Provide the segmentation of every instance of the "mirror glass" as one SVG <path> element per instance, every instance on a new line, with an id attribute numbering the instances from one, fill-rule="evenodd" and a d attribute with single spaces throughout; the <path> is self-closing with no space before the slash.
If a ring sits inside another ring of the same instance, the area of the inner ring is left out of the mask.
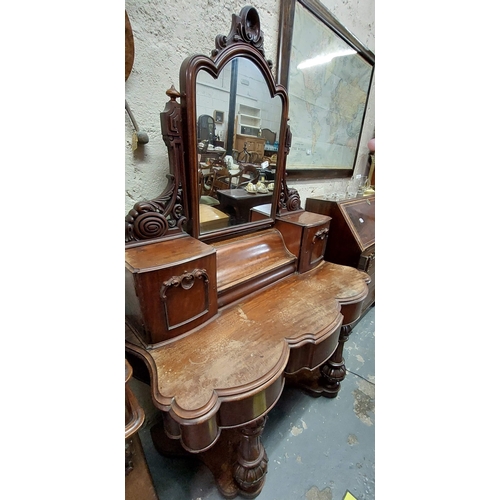
<path id="1" fill-rule="evenodd" d="M 199 70 L 196 79 L 196 102 L 200 229 L 200 234 L 254 221 L 255 207 L 274 203 L 273 197 L 278 190 L 273 188 L 279 151 L 279 137 L 282 114 L 282 99 L 278 96 L 272 97 L 266 82 L 259 68 L 250 60 L 243 57 L 235 57 L 224 66 L 216 80 L 207 71 Z"/>

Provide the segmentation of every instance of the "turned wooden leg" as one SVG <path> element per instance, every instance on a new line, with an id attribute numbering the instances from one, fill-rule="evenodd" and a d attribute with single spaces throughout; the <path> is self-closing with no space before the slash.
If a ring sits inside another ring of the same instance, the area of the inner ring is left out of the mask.
<path id="1" fill-rule="evenodd" d="M 268 459 L 265 449 L 261 441 L 261 437 L 267 417 L 266 416 L 259 419 L 248 426 L 240 428 L 241 438 L 237 453 L 237 462 L 234 468 L 234 479 L 238 486 L 240 494 L 248 498 L 254 498 L 260 493 L 264 485 Z"/>
<path id="2" fill-rule="evenodd" d="M 320 374 L 319 383 L 323 390 L 323 396 L 331 398 L 335 398 L 340 390 L 341 381 L 343 381 L 346 375 L 346 369 L 343 354 L 344 343 L 347 341 L 352 330 L 352 325 L 345 325 L 341 327 L 338 345 L 334 353 L 329 360 L 320 367 Z"/>
<path id="3" fill-rule="evenodd" d="M 193 459 L 200 460 L 207 466 L 212 473 L 220 493 L 227 499 L 234 499 L 239 495 L 249 498 L 254 498 L 262 491 L 267 470 L 268 458 L 260 439 L 267 417 L 262 417 L 253 423 L 241 428 L 224 429 L 215 445 L 205 452 L 197 453 L 189 453 L 183 449 L 179 441 L 168 438 L 161 423 L 156 424 L 151 430 L 154 444 L 158 452 L 165 456 L 188 456 Z"/>

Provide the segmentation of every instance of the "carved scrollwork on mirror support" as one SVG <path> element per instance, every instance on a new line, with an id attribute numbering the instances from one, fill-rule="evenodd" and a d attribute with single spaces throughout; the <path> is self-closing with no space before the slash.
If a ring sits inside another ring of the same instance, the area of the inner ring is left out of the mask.
<path id="1" fill-rule="evenodd" d="M 137 202 L 125 218 L 125 241 L 128 245 L 146 240 L 161 239 L 171 235 L 177 235 L 184 232 L 183 227 L 188 220 L 188 213 L 186 213 L 183 191 L 183 171 L 179 168 L 184 153 L 181 126 L 181 112 L 180 105 L 176 100 L 181 95 L 172 86 L 166 93 L 170 98 L 160 116 L 163 140 L 167 146 L 170 170 L 167 176 L 167 186 L 157 198 L 146 201 Z"/>
<path id="2" fill-rule="evenodd" d="M 215 48 L 209 57 L 197 54 L 187 58 L 182 63 L 179 76 L 180 84 L 183 135 L 185 152 L 184 167 L 187 188 L 190 194 L 187 198 L 190 220 L 188 232 L 197 239 L 209 241 L 273 226 L 276 216 L 300 209 L 300 199 L 297 191 L 287 187 L 284 177 L 287 149 L 290 150 L 291 136 L 288 125 L 288 96 L 285 87 L 276 83 L 271 71 L 272 61 L 265 59 L 264 44 L 264 35 L 261 30 L 258 12 L 254 7 L 247 6 L 242 9 L 239 15 L 233 14 L 231 30 L 227 36 L 219 35 L 215 38 Z M 277 156 L 274 181 L 275 188 L 269 218 L 218 228 L 208 233 L 201 231 L 200 202 L 201 195 L 200 191 L 197 131 L 197 77 L 200 72 L 205 72 L 214 79 L 218 79 L 229 63 L 238 58 L 243 58 L 255 66 L 267 87 L 271 99 L 278 98 L 281 102 L 281 115 L 279 119 L 279 135 L 276 140 L 280 145 Z"/>

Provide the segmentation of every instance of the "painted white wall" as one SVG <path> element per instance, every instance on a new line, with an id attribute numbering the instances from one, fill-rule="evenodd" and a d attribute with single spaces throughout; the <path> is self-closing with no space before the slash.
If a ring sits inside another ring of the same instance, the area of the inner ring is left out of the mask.
<path id="1" fill-rule="evenodd" d="M 209 56 L 217 34 L 227 35 L 231 25 L 232 13 L 238 14 L 243 6 L 250 4 L 259 12 L 266 56 L 275 63 L 273 70 L 275 75 L 279 29 L 279 18 L 280 0 L 255 0 L 249 3 L 233 0 L 197 0 L 174 2 L 162 0 L 125 0 L 125 6 L 134 33 L 135 57 L 132 71 L 125 85 L 126 99 L 140 129 L 148 134 L 149 142 L 132 151 L 133 126 L 125 110 L 125 157 L 126 163 L 125 186 L 125 215 L 139 201 L 154 198 L 160 194 L 166 183 L 165 176 L 169 169 L 167 151 L 161 136 L 159 112 L 163 111 L 167 99 L 166 92 L 172 85 L 179 90 L 179 69 L 183 60 L 196 52 Z M 374 0 L 322 0 L 323 5 L 362 43 L 375 53 L 375 9 Z M 372 138 L 375 125 L 375 82 L 373 82 L 366 115 L 355 173 L 365 174 L 368 155 L 367 142 Z M 287 183 L 298 190 L 304 207 L 307 197 L 333 193 L 333 184 L 332 180 L 312 181 L 296 181 Z"/>

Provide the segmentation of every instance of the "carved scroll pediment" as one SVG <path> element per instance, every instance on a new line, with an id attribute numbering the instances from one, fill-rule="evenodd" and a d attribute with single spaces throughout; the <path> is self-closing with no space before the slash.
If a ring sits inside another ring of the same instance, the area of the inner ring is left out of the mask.
<path id="1" fill-rule="evenodd" d="M 257 11 L 254 7 L 246 6 L 241 10 L 239 15 L 232 14 L 232 24 L 230 32 L 227 36 L 223 35 L 217 35 L 215 42 L 216 48 L 212 50 L 212 58 L 216 57 L 219 51 L 235 43 L 244 42 L 248 43 L 257 49 L 265 59 L 264 44 L 264 34 L 261 29 L 259 16 Z M 272 60 L 266 60 L 269 67 L 272 68 Z"/>

